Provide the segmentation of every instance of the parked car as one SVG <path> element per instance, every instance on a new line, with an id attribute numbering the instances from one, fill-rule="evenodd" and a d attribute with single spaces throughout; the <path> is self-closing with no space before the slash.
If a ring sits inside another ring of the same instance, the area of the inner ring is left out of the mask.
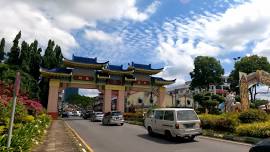
<path id="1" fill-rule="evenodd" d="M 91 117 L 91 121 L 102 121 L 103 117 L 104 117 L 104 113 L 102 112 L 94 112 L 93 116 Z"/>
<path id="2" fill-rule="evenodd" d="M 104 116 L 102 120 L 102 124 L 105 125 L 110 125 L 114 124 L 121 125 L 121 127 L 124 123 L 124 121 L 122 113 L 117 111 L 112 111 L 114 112 L 108 112 L 104 114 Z"/>
<path id="3" fill-rule="evenodd" d="M 81 114 L 81 111 L 74 111 L 73 114 L 75 116 L 79 116 L 80 118 Z"/>
<path id="4" fill-rule="evenodd" d="M 256 144 L 250 148 L 249 152 L 269 152 L 270 150 L 270 138 L 266 138 L 268 139 L 264 139 L 260 141 Z"/>
<path id="5" fill-rule="evenodd" d="M 68 118 L 69 117 L 68 112 L 65 112 L 65 110 L 62 114 L 62 118 Z"/>
<path id="6" fill-rule="evenodd" d="M 93 111 L 91 110 L 87 110 L 89 111 L 84 111 L 82 115 L 83 119 L 90 119 L 92 117 L 93 113 Z"/>
<path id="7" fill-rule="evenodd" d="M 74 115 L 73 112 L 69 111 L 67 112 L 68 114 L 68 116 L 73 116 Z"/>
<path id="8" fill-rule="evenodd" d="M 158 109 L 154 109 L 145 119 L 145 123 L 144 121 L 145 126 L 148 131 L 149 135 L 153 135 L 155 133 L 161 134 L 166 136 L 168 138 L 177 137 L 184 138 L 189 140 L 193 140 L 197 135 L 202 135 L 201 122 L 196 113 L 193 109 L 185 108 L 160 108 Z"/>

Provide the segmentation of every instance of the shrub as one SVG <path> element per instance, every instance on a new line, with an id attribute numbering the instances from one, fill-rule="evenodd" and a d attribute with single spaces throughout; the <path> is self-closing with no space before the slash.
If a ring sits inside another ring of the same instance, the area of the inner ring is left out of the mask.
<path id="1" fill-rule="evenodd" d="M 266 112 L 259 110 L 255 109 L 251 109 L 247 111 L 245 111 L 240 113 L 239 118 L 240 122 L 243 123 L 251 123 L 255 122 L 266 121 L 268 118 L 268 116 Z"/>
<path id="2" fill-rule="evenodd" d="M 23 124 L 15 124 L 14 126 L 14 130 L 11 142 L 11 148 L 17 151 L 29 151 L 29 150 L 34 142 L 38 140 L 44 133 L 44 130 L 47 129 L 50 123 L 50 119 L 49 116 L 44 115 L 40 115 L 34 121 L 27 123 Z M 7 134 L 5 134 L 0 136 L 0 151 L 5 151 L 6 149 L 7 138 Z M 9 150 L 12 151 L 14 150 Z"/>
<path id="3" fill-rule="evenodd" d="M 244 136 L 249 136 L 263 138 L 270 137 L 270 121 L 266 121 L 268 122 L 260 122 L 249 124 L 243 124 L 239 125 L 236 129 L 236 133 L 239 135 Z"/>
<path id="4" fill-rule="evenodd" d="M 136 113 L 124 113 L 124 119 L 128 121 L 136 121 L 143 122 L 144 121 L 143 116 L 143 114 L 138 112 Z"/>
<path id="5" fill-rule="evenodd" d="M 35 118 L 31 115 L 28 115 L 24 117 L 23 116 L 22 120 L 27 123 L 29 122 L 33 122 Z"/>
<path id="6" fill-rule="evenodd" d="M 199 115 L 200 118 L 202 123 L 202 128 L 205 129 L 212 129 L 218 131 L 234 131 L 236 127 L 239 123 L 239 122 L 236 115 L 238 114 L 225 114 L 219 115 L 203 114 L 204 115 Z"/>

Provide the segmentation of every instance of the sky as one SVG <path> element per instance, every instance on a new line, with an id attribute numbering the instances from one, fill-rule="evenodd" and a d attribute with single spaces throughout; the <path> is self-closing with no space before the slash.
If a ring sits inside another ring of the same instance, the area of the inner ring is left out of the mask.
<path id="1" fill-rule="evenodd" d="M 233 58 L 246 56 L 256 54 L 270 58 L 270 1 L 264 0 L 75 0 L 26 0 L 22 1 L 14 0 L 0 0 L 0 36 L 5 38 L 10 45 L 18 31 L 22 30 L 22 39 L 30 42 L 37 39 L 42 47 L 45 47 L 49 39 L 53 39 L 61 46 L 63 53 L 66 58 L 71 58 L 73 54 L 78 56 L 91 57 L 97 57 L 99 62 L 110 61 L 110 64 L 123 64 L 126 68 L 128 63 L 132 62 L 147 64 L 152 64 L 154 68 L 164 67 L 164 71 L 158 75 L 166 79 L 177 79 L 175 84 L 181 84 L 190 79 L 189 73 L 194 69 L 193 61 L 196 56 L 200 55 L 204 55 L 216 57 L 221 63 L 225 71 L 225 75 L 229 75 L 233 67 L 234 62 Z M 83 90 L 84 94 L 91 94 L 91 92 Z"/>

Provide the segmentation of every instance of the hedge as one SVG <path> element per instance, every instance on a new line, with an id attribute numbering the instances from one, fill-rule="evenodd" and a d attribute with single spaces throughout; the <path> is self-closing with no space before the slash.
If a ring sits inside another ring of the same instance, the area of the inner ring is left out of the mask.
<path id="1" fill-rule="evenodd" d="M 236 129 L 236 133 L 239 135 L 244 136 L 261 137 L 260 138 L 270 137 L 270 121 L 266 121 L 268 122 L 260 122 L 249 124 L 243 124 L 239 125 Z"/>
<path id="2" fill-rule="evenodd" d="M 243 112 L 240 113 L 239 118 L 240 122 L 243 123 L 249 123 L 258 122 L 265 121 L 269 118 L 268 117 L 267 113 L 261 110 L 254 109 L 250 109 L 250 110 Z"/>
<path id="3" fill-rule="evenodd" d="M 201 122 L 202 128 L 205 129 L 210 129 L 218 131 L 234 131 L 236 126 L 240 123 L 239 122 L 237 118 L 239 116 L 235 113 L 229 113 L 231 114 L 214 115 L 209 114 L 205 114 L 199 115 Z"/>
<path id="4" fill-rule="evenodd" d="M 124 119 L 128 121 L 131 121 L 144 122 L 143 114 L 139 112 L 135 113 L 124 113 Z"/>

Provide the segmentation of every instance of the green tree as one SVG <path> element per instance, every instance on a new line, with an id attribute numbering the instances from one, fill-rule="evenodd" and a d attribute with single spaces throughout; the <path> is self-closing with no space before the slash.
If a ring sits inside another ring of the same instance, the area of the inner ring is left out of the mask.
<path id="1" fill-rule="evenodd" d="M 34 78 L 34 79 L 38 81 L 40 76 L 40 72 L 39 72 L 41 61 L 42 63 L 42 58 L 41 54 L 42 50 L 41 48 L 38 48 L 38 42 L 36 39 L 32 44 L 31 42 L 30 49 L 30 55 L 31 55 L 29 68 L 30 68 L 29 74 L 30 73 Z"/>
<path id="2" fill-rule="evenodd" d="M 57 67 L 61 67 L 62 66 L 62 62 L 63 56 L 61 51 L 61 47 L 57 45 L 56 45 L 55 49 L 54 49 L 56 61 L 56 65 Z"/>
<path id="3" fill-rule="evenodd" d="M 1 39 L 0 48 L 0 63 L 4 60 L 5 54 L 5 49 L 4 51 L 5 45 L 5 39 L 3 38 Z"/>
<path id="4" fill-rule="evenodd" d="M 192 89 L 197 88 L 204 89 L 208 89 L 209 84 L 216 84 L 214 85 L 221 84 L 222 82 L 222 75 L 224 74 L 224 70 L 221 65 L 220 62 L 213 57 L 205 56 L 197 56 L 194 61 L 194 66 L 195 66 L 194 70 L 190 73 L 191 79 L 192 79 L 191 86 Z"/>
<path id="5" fill-rule="evenodd" d="M 10 53 L 9 51 L 8 56 L 7 63 L 11 65 L 19 65 L 19 59 L 20 51 L 19 44 L 19 40 L 21 37 L 21 30 L 16 36 L 14 40 L 13 41 L 13 46 L 11 48 Z"/>
<path id="6" fill-rule="evenodd" d="M 42 67 L 47 68 L 49 69 L 54 68 L 57 66 L 56 55 L 54 49 L 55 44 L 54 41 L 50 40 L 48 41 L 48 45 L 45 51 L 45 53 L 43 57 L 42 63 Z"/>
<path id="7" fill-rule="evenodd" d="M 201 94 L 195 94 L 193 97 L 194 101 L 199 103 L 202 108 L 204 109 L 205 113 L 210 112 L 208 113 L 216 114 L 218 111 L 219 110 L 215 107 L 219 104 L 225 101 L 223 96 L 211 94 L 212 93 L 203 93 Z"/>
<path id="8" fill-rule="evenodd" d="M 27 42 L 23 41 L 21 45 L 21 53 L 19 57 L 19 64 L 21 69 L 28 73 L 29 73 L 30 69 L 29 65 L 31 60 L 30 57 L 31 57 L 29 49 L 29 44 L 28 46 Z"/>
<path id="9" fill-rule="evenodd" d="M 66 101 L 71 104 L 77 105 L 82 108 L 85 108 L 90 106 L 92 107 L 96 99 L 92 97 L 83 96 L 79 95 L 70 95 L 67 99 Z"/>
<path id="10" fill-rule="evenodd" d="M 229 77 L 229 81 L 231 84 L 231 89 L 237 92 L 239 92 L 239 72 L 243 72 L 248 74 L 254 72 L 255 72 L 258 70 L 263 70 L 269 72 L 270 72 L 270 65 L 266 57 L 262 57 L 255 55 L 251 55 L 253 56 L 248 56 L 241 58 L 241 60 L 236 62 L 234 65 L 234 69 L 231 72 Z M 255 101 L 257 92 L 256 93 L 256 89 L 257 83 L 249 88 L 249 90 L 251 102 Z"/>

